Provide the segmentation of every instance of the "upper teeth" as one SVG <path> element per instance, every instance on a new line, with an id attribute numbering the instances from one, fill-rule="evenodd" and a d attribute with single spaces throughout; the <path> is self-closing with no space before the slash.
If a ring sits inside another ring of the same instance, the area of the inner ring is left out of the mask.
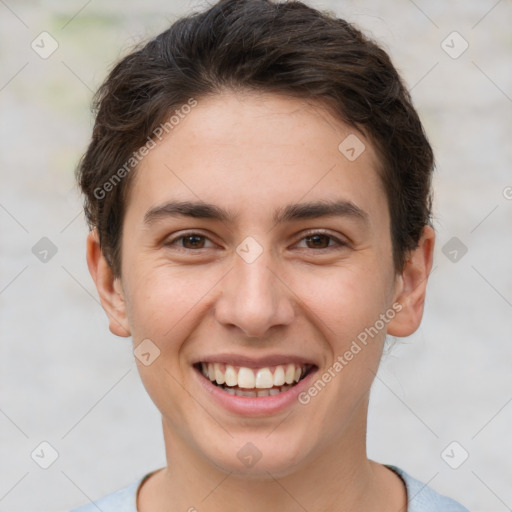
<path id="1" fill-rule="evenodd" d="M 269 389 L 275 386 L 281 386 L 298 382 L 308 369 L 308 365 L 298 365 L 291 363 L 284 365 L 278 365 L 274 367 L 265 367 L 257 369 L 253 369 L 245 367 L 236 367 L 221 363 L 201 363 L 202 373 L 212 381 L 220 385 L 224 384 L 228 386 L 236 386 L 247 389 Z"/>

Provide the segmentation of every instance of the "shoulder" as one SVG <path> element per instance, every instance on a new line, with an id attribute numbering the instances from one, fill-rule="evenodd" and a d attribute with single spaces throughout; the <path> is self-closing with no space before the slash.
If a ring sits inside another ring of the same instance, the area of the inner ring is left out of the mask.
<path id="1" fill-rule="evenodd" d="M 115 492 L 95 501 L 72 510 L 69 512 L 98 512 L 99 509 L 103 512 L 118 512 L 121 510 L 124 512 L 137 512 L 137 505 L 136 503 L 138 490 L 141 484 L 149 475 L 148 474 L 139 479 L 127 486 Z"/>
<path id="2" fill-rule="evenodd" d="M 389 465 L 385 466 L 397 473 L 402 479 L 406 486 L 408 498 L 408 508 L 407 512 L 470 512 L 466 508 L 459 503 L 445 496 L 439 494 L 425 484 L 415 479 L 409 475 L 403 470 L 395 466 Z"/>

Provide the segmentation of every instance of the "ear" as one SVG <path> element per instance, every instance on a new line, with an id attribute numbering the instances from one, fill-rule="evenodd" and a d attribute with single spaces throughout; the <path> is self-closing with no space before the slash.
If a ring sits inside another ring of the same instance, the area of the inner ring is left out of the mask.
<path id="1" fill-rule="evenodd" d="M 87 250 L 86 254 L 89 271 L 94 281 L 100 297 L 101 304 L 109 319 L 109 328 L 112 333 L 118 336 L 127 337 L 131 335 L 126 312 L 126 304 L 120 279 L 115 277 L 107 261 L 104 256 L 100 246 L 97 230 L 94 230 L 89 233 L 87 240 Z"/>
<path id="2" fill-rule="evenodd" d="M 432 227 L 425 226 L 417 248 L 410 252 L 402 272 L 396 279 L 395 294 L 395 302 L 401 305 L 401 309 L 393 319 L 389 322 L 387 331 L 389 335 L 401 337 L 408 336 L 418 330 L 423 314 L 427 282 L 432 267 L 435 233 Z"/>

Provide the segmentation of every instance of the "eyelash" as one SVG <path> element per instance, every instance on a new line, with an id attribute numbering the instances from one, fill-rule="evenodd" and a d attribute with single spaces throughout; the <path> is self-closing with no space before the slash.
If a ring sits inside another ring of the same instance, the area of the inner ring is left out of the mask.
<path id="1" fill-rule="evenodd" d="M 348 243 L 343 241 L 329 233 L 321 230 L 317 230 L 306 233 L 299 241 L 300 242 L 316 235 L 322 235 L 335 242 L 335 245 L 328 245 L 327 247 L 315 249 L 316 248 L 304 248 L 319 251 L 323 251 L 342 248 L 348 246 Z M 189 237 L 198 236 L 203 238 L 209 240 L 207 236 L 201 233 L 193 232 L 183 234 L 165 243 L 166 246 L 170 247 L 174 247 L 179 250 L 188 252 L 193 251 L 195 252 L 203 249 L 207 249 L 209 248 L 202 247 L 198 249 L 194 249 L 182 247 L 175 246 L 175 242 L 185 239 Z"/>

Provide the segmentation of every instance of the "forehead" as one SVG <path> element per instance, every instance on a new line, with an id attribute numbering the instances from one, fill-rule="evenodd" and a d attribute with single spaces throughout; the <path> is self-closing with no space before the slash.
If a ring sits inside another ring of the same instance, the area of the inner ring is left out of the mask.
<path id="1" fill-rule="evenodd" d="M 282 95 L 246 93 L 224 93 L 197 100 L 197 105 L 179 119 L 172 129 L 141 162 L 135 174 L 130 193 L 129 208 L 136 206 L 140 216 L 156 205 L 172 200 L 215 203 L 227 210 L 240 213 L 236 218 L 261 219 L 275 217 L 275 213 L 284 203 L 325 200 L 330 201 L 347 200 L 374 215 L 381 216 L 386 209 L 386 200 L 378 174 L 378 158 L 370 142 L 359 132 L 335 118 L 320 104 Z"/>

